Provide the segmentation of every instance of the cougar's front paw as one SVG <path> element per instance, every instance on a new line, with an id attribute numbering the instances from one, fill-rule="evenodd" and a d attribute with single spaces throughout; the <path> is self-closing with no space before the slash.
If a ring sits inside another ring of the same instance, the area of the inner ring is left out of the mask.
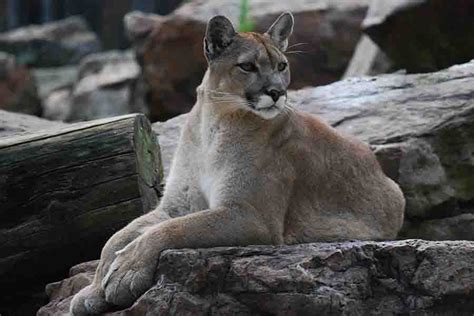
<path id="1" fill-rule="evenodd" d="M 105 300 L 103 291 L 98 285 L 96 286 L 92 284 L 84 288 L 76 294 L 71 302 L 70 307 L 70 314 L 73 316 L 81 316 L 100 315 L 109 310 L 111 307 Z"/>
<path id="2" fill-rule="evenodd" d="M 155 271 L 159 253 L 147 246 L 142 237 L 138 238 L 121 250 L 116 253 L 116 256 L 102 282 L 102 287 L 105 293 L 105 298 L 107 302 L 122 307 L 128 307 L 147 290 L 152 286 Z"/>

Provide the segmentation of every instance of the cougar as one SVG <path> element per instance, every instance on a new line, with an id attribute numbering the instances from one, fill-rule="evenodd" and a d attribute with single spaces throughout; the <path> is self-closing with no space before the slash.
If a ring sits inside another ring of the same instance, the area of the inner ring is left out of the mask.
<path id="1" fill-rule="evenodd" d="M 209 21 L 204 40 L 204 53 L 209 64 L 202 83 L 197 89 L 197 101 L 187 118 L 187 122 L 183 128 L 160 204 L 155 210 L 135 220 L 111 237 L 102 250 L 101 259 L 92 284 L 81 290 L 73 299 L 70 310 L 73 315 L 99 314 L 111 309 L 128 307 L 153 284 L 155 271 L 161 251 L 172 248 L 195 248 L 221 246 L 241 246 L 255 244 L 288 244 L 355 239 L 364 240 L 379 240 L 395 238 L 403 220 L 405 200 L 397 184 L 385 176 L 372 152 L 366 145 L 351 137 L 343 135 L 313 115 L 296 110 L 287 105 L 287 88 L 290 82 L 290 66 L 285 54 L 295 21 L 291 13 L 283 13 L 264 34 L 252 32 L 237 33 L 228 19 L 218 15 Z"/>

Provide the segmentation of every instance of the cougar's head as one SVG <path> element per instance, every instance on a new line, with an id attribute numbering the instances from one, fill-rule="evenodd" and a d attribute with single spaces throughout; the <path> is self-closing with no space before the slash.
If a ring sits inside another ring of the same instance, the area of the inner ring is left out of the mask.
<path id="1" fill-rule="evenodd" d="M 288 44 L 288 39 L 292 32 L 294 21 L 292 13 L 283 13 L 273 24 L 266 33 L 262 34 L 252 32 L 242 33 L 237 33 L 228 19 L 222 16 L 213 17 L 208 23 L 204 42 L 204 52 L 209 65 L 206 84 L 209 95 L 220 106 L 237 107 L 251 111 L 265 119 L 271 119 L 278 115 L 285 107 L 287 95 L 287 88 L 290 82 L 290 71 L 288 61 L 284 54 Z"/>

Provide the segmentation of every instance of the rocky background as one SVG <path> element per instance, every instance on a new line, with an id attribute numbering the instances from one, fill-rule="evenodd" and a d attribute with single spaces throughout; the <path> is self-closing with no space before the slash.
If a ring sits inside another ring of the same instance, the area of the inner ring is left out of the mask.
<path id="1" fill-rule="evenodd" d="M 0 1 L 0 70 L 0 289 L 0 315 L 52 315 L 60 315 L 67 310 L 71 295 L 90 282 L 96 262 L 85 263 L 68 270 L 71 266 L 97 258 L 105 240 L 133 218 L 150 210 L 158 201 L 187 111 L 191 108 L 206 65 L 202 52 L 202 40 L 207 20 L 218 13 L 228 16 L 238 27 L 246 13 L 254 31 L 264 31 L 281 12 L 289 9 L 295 16 L 296 23 L 288 54 L 292 69 L 292 83 L 289 101 L 293 107 L 319 115 L 339 130 L 355 135 L 371 145 L 387 175 L 399 183 L 407 199 L 405 222 L 398 241 L 379 243 L 314 244 L 288 247 L 253 247 L 200 250 L 175 250 L 164 252 L 157 268 L 158 283 L 130 309 L 113 315 L 198 314 L 403 314 L 472 315 L 474 311 L 474 60 L 474 2 L 462 0 L 307 0 L 284 1 L 248 0 L 248 13 L 239 0 L 146 1 Z"/>

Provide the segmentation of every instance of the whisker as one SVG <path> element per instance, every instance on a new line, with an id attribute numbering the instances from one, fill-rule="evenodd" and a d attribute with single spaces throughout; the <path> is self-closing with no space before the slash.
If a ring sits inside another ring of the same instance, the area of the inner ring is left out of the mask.
<path id="1" fill-rule="evenodd" d="M 286 51 L 285 54 L 298 54 L 305 53 L 309 53 L 309 51 L 304 51 L 297 50 L 293 51 Z"/>
<path id="2" fill-rule="evenodd" d="M 306 45 L 309 43 L 300 42 L 301 43 L 296 43 L 289 46 L 286 48 L 289 49 L 297 46 Z"/>

